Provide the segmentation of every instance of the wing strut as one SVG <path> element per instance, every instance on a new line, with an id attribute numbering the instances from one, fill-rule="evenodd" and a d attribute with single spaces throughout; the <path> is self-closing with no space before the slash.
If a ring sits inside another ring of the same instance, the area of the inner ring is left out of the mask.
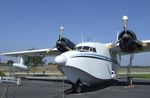
<path id="1" fill-rule="evenodd" d="M 134 85 L 132 83 L 131 70 L 132 62 L 134 57 L 134 53 L 131 53 L 130 56 L 129 63 L 127 67 L 127 86 L 130 88 L 134 87 Z"/>

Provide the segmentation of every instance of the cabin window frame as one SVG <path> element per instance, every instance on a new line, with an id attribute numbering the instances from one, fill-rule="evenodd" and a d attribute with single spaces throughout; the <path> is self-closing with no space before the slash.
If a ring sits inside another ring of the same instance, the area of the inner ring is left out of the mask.
<path id="1" fill-rule="evenodd" d="M 96 48 L 88 46 L 78 46 L 74 48 L 76 49 L 74 50 L 81 51 L 86 51 L 97 52 L 96 49 Z"/>

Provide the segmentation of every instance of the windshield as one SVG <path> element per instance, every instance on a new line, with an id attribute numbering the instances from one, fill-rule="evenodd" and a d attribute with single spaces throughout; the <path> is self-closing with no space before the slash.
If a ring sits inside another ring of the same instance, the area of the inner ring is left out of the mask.
<path id="1" fill-rule="evenodd" d="M 74 48 L 76 49 L 74 50 L 81 51 L 89 51 L 96 52 L 96 48 L 87 46 L 79 46 Z"/>

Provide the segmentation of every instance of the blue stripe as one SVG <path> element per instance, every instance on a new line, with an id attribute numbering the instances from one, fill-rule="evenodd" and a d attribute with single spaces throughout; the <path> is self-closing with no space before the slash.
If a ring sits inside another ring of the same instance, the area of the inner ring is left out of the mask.
<path id="1" fill-rule="evenodd" d="M 114 62 L 111 58 L 104 56 L 96 54 L 81 54 L 79 55 L 73 56 L 72 58 L 80 57 L 93 58 L 107 61 L 112 62 Z"/>

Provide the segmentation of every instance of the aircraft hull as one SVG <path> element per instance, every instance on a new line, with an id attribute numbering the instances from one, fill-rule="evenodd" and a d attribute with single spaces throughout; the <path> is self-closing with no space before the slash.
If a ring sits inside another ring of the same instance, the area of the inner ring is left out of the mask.
<path id="1" fill-rule="evenodd" d="M 79 79 L 83 84 L 89 85 L 96 84 L 102 82 L 102 81 L 111 79 L 112 63 L 108 58 L 108 57 L 103 56 L 91 53 L 91 54 L 86 52 L 82 52 L 82 56 L 80 52 L 73 54 L 69 59 L 68 57 L 66 64 L 63 66 L 59 67 L 59 68 L 72 83 L 76 83 Z"/>
<path id="2" fill-rule="evenodd" d="M 86 72 L 80 69 L 74 67 L 68 66 L 64 66 L 62 70 L 63 70 L 63 72 L 67 78 L 69 80 L 73 83 L 75 84 L 79 79 L 84 85 L 85 85 L 89 86 L 101 83 L 105 81 L 106 80 L 110 80 L 108 79 L 103 79 L 97 78 Z"/>

